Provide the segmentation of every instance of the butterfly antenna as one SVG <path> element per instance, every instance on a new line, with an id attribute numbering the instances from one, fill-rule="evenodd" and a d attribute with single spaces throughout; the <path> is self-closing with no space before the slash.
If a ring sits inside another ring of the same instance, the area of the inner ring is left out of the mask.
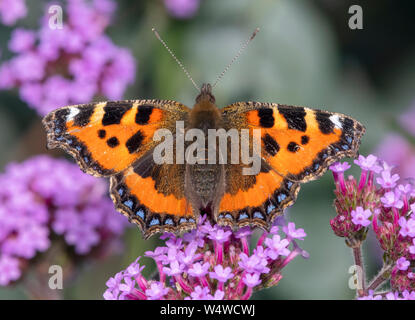
<path id="1" fill-rule="evenodd" d="M 255 37 L 257 33 L 258 33 L 260 29 L 258 28 L 256 28 L 248 40 L 243 44 L 238 52 L 231 61 L 225 68 L 222 73 L 218 76 L 216 80 L 212 86 L 213 89 L 217 84 L 223 77 L 233 63 L 237 60 L 244 50 L 248 45 Z"/>
<path id="2" fill-rule="evenodd" d="M 153 26 L 152 30 L 157 38 L 163 45 L 177 63 L 181 68 L 197 90 L 200 91 L 200 87 L 196 85 L 195 81 L 193 79 L 189 73 L 184 66 L 170 49 L 165 42 L 161 37 L 155 28 Z"/>

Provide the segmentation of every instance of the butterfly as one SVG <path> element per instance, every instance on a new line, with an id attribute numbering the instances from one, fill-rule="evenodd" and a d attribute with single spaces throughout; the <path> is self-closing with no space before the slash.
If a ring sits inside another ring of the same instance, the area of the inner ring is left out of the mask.
<path id="1" fill-rule="evenodd" d="M 182 233 L 196 228 L 202 212 L 207 212 L 214 223 L 236 229 L 248 225 L 269 229 L 275 218 L 296 201 L 301 183 L 319 178 L 332 163 L 344 157 L 356 157 L 362 136 L 366 130 L 361 123 L 346 115 L 302 107 L 272 103 L 250 102 L 238 102 L 221 109 L 217 108 L 211 85 L 204 84 L 192 109 L 176 101 L 164 100 L 135 100 L 111 101 L 63 107 L 48 114 L 43 120 L 47 133 L 47 148 L 61 148 L 74 157 L 83 171 L 94 176 L 110 178 L 110 194 L 118 211 L 128 217 L 129 221 L 138 225 L 146 239 L 158 232 Z M 260 170 L 255 174 L 247 175 L 243 174 L 244 163 L 207 164 L 171 163 L 156 163 L 153 155 L 155 148 L 162 142 L 154 138 L 159 129 L 167 129 L 174 135 L 179 134 L 176 124 L 179 120 L 184 123 L 184 131 L 197 128 L 205 132 L 211 129 L 237 130 L 248 129 L 250 134 L 256 129 L 260 130 Z"/>

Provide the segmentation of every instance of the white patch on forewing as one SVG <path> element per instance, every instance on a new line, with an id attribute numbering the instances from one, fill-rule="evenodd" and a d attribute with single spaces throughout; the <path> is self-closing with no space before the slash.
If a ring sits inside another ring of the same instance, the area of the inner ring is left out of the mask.
<path id="1" fill-rule="evenodd" d="M 340 119 L 338 115 L 333 115 L 329 117 L 329 118 L 333 124 L 334 124 L 336 128 L 342 129 L 342 122 L 341 124 Z"/>
<path id="2" fill-rule="evenodd" d="M 74 108 L 70 108 L 70 112 L 67 116 L 66 121 L 70 121 L 71 120 L 80 112 L 79 108 L 73 107 Z"/>

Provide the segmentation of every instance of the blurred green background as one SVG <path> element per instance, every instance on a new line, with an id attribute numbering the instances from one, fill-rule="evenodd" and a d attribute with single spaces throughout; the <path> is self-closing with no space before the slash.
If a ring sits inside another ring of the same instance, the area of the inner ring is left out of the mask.
<path id="1" fill-rule="evenodd" d="M 123 96 L 127 99 L 141 98 L 173 99 L 192 107 L 197 91 L 151 32 L 153 25 L 187 68 L 197 83 L 213 82 L 255 28 L 260 27 L 260 33 L 215 89 L 216 102 L 221 107 L 236 101 L 249 100 L 307 106 L 348 114 L 366 125 L 367 132 L 363 139 L 361 153 L 366 154 L 373 150 L 390 130 L 390 119 L 409 107 L 414 102 L 415 66 L 414 20 L 415 2 L 397 1 L 261 0 L 202 0 L 196 15 L 187 19 L 177 19 L 169 15 L 161 0 L 135 1 L 119 0 L 116 18 L 107 32 L 116 44 L 131 49 L 137 61 L 136 81 Z M 262 291 L 254 296 L 259 299 L 352 299 L 355 293 L 348 286 L 348 270 L 352 262 L 351 253 L 342 240 L 333 234 L 328 221 L 335 215 L 333 207 L 333 177 L 328 173 L 323 178 L 303 186 L 297 202 L 287 213 L 288 219 L 305 230 L 308 236 L 301 246 L 311 254 L 309 259 L 296 258 L 283 272 L 284 278 L 277 287 Z M 44 132 L 40 124 L 40 117 L 22 102 L 15 91 L 1 91 L 0 98 L 0 164 L 2 169 L 9 161 L 21 161 L 35 154 L 46 153 Z M 144 241 L 136 228 L 129 230 L 125 236 L 125 251 L 118 256 L 83 266 L 79 276 L 65 284 L 64 297 L 68 299 L 101 299 L 106 280 L 147 250 L 153 250 L 157 240 Z M 35 29 L 45 1 L 28 1 L 29 15 L 20 25 Z M 349 8 L 354 3 L 363 7 L 363 30 L 351 30 L 348 26 Z M 18 284 L 13 288 L 0 289 L 0 299 L 26 298 Z M 376 248 L 369 243 L 366 252 L 366 261 L 374 274 L 379 260 Z M 0 45 L 2 52 L 6 51 L 11 28 L 1 26 L 0 31 Z M 146 259 L 150 266 L 144 273 L 148 275 L 154 266 Z"/>

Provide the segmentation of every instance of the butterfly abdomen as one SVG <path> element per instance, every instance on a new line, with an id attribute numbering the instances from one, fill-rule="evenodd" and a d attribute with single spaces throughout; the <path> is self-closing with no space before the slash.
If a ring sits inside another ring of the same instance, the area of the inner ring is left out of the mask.
<path id="1" fill-rule="evenodd" d="M 203 150 L 203 154 L 198 156 L 198 163 L 193 163 L 186 160 L 186 195 L 192 201 L 194 206 L 202 209 L 210 206 L 214 211 L 225 189 L 220 186 L 224 185 L 224 166 L 219 164 L 219 149 L 216 140 L 215 145 L 214 163 L 208 163 L 209 152 L 208 148 L 213 146 L 209 146 L 209 129 L 220 129 L 222 126 L 222 119 L 221 114 L 215 103 L 215 99 L 211 93 L 207 84 L 206 90 L 202 90 L 201 94 L 196 98 L 196 103 L 190 113 L 188 131 L 193 130 L 202 134 L 203 139 L 199 140 L 199 150 Z M 195 143 L 190 140 L 189 144 Z"/>

